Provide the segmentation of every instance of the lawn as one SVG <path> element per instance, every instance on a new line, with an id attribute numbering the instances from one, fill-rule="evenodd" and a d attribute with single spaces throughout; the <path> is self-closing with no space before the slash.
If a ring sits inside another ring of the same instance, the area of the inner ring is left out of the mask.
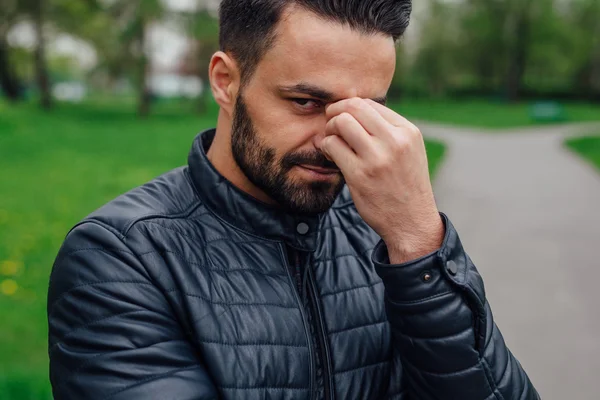
<path id="1" fill-rule="evenodd" d="M 163 106 L 157 114 L 146 120 L 136 118 L 129 107 L 118 105 L 61 105 L 51 113 L 45 113 L 32 106 L 12 107 L 0 102 L 0 306 L 2 321 L 0 332 L 0 400 L 34 400 L 51 398 L 47 377 L 47 335 L 45 301 L 51 265 L 65 234 L 75 223 L 112 198 L 170 169 L 184 164 L 193 138 L 200 130 L 214 125 L 214 110 L 201 118 L 174 106 Z M 444 152 L 440 143 L 428 143 L 431 168 L 435 168 Z"/>
<path id="2" fill-rule="evenodd" d="M 566 143 L 567 147 L 578 153 L 593 165 L 600 170 L 600 136 L 586 136 L 588 137 L 575 138 L 567 140 Z"/>
<path id="3" fill-rule="evenodd" d="M 390 103 L 392 108 L 410 120 L 418 120 L 476 128 L 506 129 L 516 127 L 538 125 L 543 123 L 534 121 L 531 117 L 531 104 L 526 103 L 508 104 L 501 102 L 489 102 L 473 100 L 411 100 L 399 103 Z M 567 103 L 562 105 L 564 122 L 600 121 L 600 104 L 574 103 Z"/>

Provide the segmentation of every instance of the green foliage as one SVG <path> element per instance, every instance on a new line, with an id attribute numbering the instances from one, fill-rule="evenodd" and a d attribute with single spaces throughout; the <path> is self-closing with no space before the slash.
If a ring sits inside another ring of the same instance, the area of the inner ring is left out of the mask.
<path id="1" fill-rule="evenodd" d="M 388 106 L 412 121 L 427 121 L 467 127 L 496 128 L 509 128 L 525 126 L 538 125 L 543 122 L 532 117 L 532 106 L 526 103 L 508 104 L 501 102 L 496 102 L 472 100 L 438 100 L 415 99 L 397 103 L 393 103 Z M 581 103 L 567 103 L 562 108 L 562 115 L 565 120 L 574 122 L 593 121 L 600 121 L 600 105 Z"/>
<path id="2" fill-rule="evenodd" d="M 508 95 L 513 100 L 526 93 L 532 93 L 538 96 L 553 93 L 574 97 L 600 97 L 600 0 L 465 0 L 460 2 L 437 0 L 428 0 L 427 16 L 421 25 L 420 34 L 421 39 L 411 73 L 416 79 L 418 88 L 425 89 L 428 95 L 438 95 L 467 90 L 473 90 L 479 93 Z"/>
<path id="3" fill-rule="evenodd" d="M 600 136 L 587 136 L 589 137 L 574 138 L 566 141 L 566 145 L 571 149 L 579 154 L 583 157 L 600 171 Z"/>

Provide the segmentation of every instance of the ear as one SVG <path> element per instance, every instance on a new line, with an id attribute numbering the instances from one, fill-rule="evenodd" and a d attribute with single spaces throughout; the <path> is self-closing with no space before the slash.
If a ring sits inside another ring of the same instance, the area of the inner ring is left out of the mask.
<path id="1" fill-rule="evenodd" d="M 215 101 L 220 105 L 221 109 L 231 116 L 233 112 L 233 110 L 240 85 L 240 72 L 237 63 L 226 53 L 219 51 L 212 56 L 209 68 L 209 77 L 212 91 Z"/>

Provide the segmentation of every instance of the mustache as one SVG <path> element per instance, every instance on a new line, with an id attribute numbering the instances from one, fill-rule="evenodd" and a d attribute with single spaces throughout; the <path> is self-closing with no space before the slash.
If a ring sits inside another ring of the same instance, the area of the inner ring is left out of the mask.
<path id="1" fill-rule="evenodd" d="M 321 152 L 314 151 L 304 151 L 288 154 L 282 158 L 282 163 L 283 167 L 287 169 L 291 169 L 294 165 L 305 165 L 312 166 L 320 168 L 329 169 L 334 169 L 339 170 L 339 167 L 333 162 L 327 159 Z"/>

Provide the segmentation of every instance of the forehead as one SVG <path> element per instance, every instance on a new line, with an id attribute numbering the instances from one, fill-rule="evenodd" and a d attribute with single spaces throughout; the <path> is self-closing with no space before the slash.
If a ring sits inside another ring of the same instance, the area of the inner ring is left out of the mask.
<path id="1" fill-rule="evenodd" d="M 382 34 L 364 34 L 341 24 L 323 19 L 313 13 L 297 7 L 291 7 L 284 14 L 277 28 L 277 35 L 273 47 L 265 54 L 256 71 L 262 81 L 270 85 L 292 85 L 302 82 L 321 87 L 335 94 L 339 99 L 351 97 L 371 97 L 384 95 L 387 91 L 395 70 L 396 52 L 393 39 Z"/>

